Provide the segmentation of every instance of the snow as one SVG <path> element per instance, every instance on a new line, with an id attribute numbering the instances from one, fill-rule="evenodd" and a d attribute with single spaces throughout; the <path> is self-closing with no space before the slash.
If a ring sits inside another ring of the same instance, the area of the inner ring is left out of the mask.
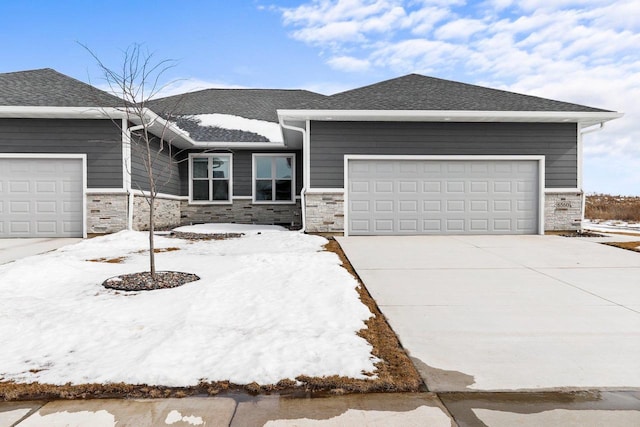
<path id="1" fill-rule="evenodd" d="M 240 233 L 249 234 L 255 234 L 267 232 L 282 231 L 287 230 L 283 227 L 275 225 L 260 225 L 244 224 L 222 223 L 210 223 L 208 224 L 199 224 L 175 228 L 174 231 L 187 233 L 210 234 Z"/>
<path id="2" fill-rule="evenodd" d="M 200 122 L 200 126 L 217 127 L 228 129 L 235 129 L 258 134 L 264 136 L 271 142 L 283 142 L 283 137 L 278 123 L 254 119 L 249 119 L 244 117 L 226 114 L 212 113 L 214 114 L 201 114 L 192 116 L 192 118 Z"/>
<path id="3" fill-rule="evenodd" d="M 587 230 L 603 232 L 613 232 L 617 231 L 624 232 L 640 232 L 640 223 L 636 223 L 623 221 L 619 220 L 591 220 L 587 219 L 582 221 L 582 227 Z"/>
<path id="4" fill-rule="evenodd" d="M 123 231 L 115 234 L 85 240 L 52 252 L 23 259 L 0 266 L 0 381 L 33 382 L 65 384 L 124 382 L 134 384 L 189 386 L 204 381 L 228 380 L 240 384 L 269 384 L 301 375 L 318 376 L 338 375 L 359 378 L 375 370 L 370 344 L 355 334 L 372 314 L 359 300 L 356 281 L 341 265 L 335 253 L 323 251 L 324 238 L 288 231 L 248 234 L 241 238 L 195 242 L 157 236 L 156 248 L 180 248 L 155 255 L 158 269 L 196 273 L 202 279 L 176 288 L 146 292 L 128 293 L 105 289 L 100 284 L 109 277 L 146 270 L 148 263 L 147 232 Z M 89 260 L 124 257 L 122 263 L 94 262 Z"/>

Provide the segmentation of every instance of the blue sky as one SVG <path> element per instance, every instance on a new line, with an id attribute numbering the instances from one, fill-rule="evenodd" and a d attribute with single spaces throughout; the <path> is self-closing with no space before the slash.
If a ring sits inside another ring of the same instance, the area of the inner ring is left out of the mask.
<path id="1" fill-rule="evenodd" d="M 94 60 L 77 42 L 88 45 L 109 67 L 121 64 L 121 52 L 133 43 L 142 43 L 160 59 L 176 59 L 176 67 L 166 74 L 167 82 L 178 80 L 166 93 L 212 87 L 304 88 L 329 94 L 413 72 L 625 112 L 625 117 L 606 124 L 605 129 L 585 136 L 585 191 L 640 195 L 640 92 L 640 3 L 636 0 L 496 0 L 474 1 L 452 0 L 324 0 L 168 1 L 27 1 L 0 2 L 0 40 L 4 40 L 0 56 L 0 72 L 49 67 L 76 78 L 100 85 L 100 74 Z"/>

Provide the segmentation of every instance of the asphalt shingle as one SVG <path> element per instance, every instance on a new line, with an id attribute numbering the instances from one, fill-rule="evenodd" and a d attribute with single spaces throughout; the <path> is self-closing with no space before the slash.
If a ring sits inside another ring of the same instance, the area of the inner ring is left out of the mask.
<path id="1" fill-rule="evenodd" d="M 60 73 L 50 68 L 7 73 L 0 73 L 0 106 L 9 106 L 74 107 L 115 107 L 122 106 L 123 101 L 119 98 L 85 83 Z"/>
<path id="2" fill-rule="evenodd" d="M 312 101 L 299 107 L 303 109 L 316 110 L 424 110 L 467 111 L 545 111 L 578 112 L 601 112 L 608 111 L 586 106 L 473 85 L 415 74 L 404 76 L 336 94 L 326 98 Z"/>
<path id="3" fill-rule="evenodd" d="M 278 123 L 277 109 L 291 109 L 308 102 L 325 99 L 325 95 L 303 90 L 259 89 L 207 89 L 199 91 L 148 101 L 147 106 L 157 113 L 163 116 L 184 116 L 215 113 L 233 115 L 253 119 Z"/>

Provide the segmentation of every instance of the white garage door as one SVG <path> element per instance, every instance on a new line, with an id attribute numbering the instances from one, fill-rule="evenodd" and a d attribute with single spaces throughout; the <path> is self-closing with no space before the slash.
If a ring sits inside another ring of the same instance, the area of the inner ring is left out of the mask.
<path id="1" fill-rule="evenodd" d="M 0 158 L 0 237 L 83 237 L 83 165 L 81 159 L 9 158 Z"/>
<path id="2" fill-rule="evenodd" d="M 349 159 L 348 164 L 348 217 L 348 234 L 353 235 L 474 234 L 534 234 L 538 233 L 539 188 L 537 160 L 363 160 Z"/>

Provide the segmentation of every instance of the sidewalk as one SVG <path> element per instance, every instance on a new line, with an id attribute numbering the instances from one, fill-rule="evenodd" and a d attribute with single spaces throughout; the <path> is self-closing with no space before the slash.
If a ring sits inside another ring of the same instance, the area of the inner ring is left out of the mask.
<path id="1" fill-rule="evenodd" d="M 424 393 L 368 394 L 323 397 L 265 396 L 251 396 L 244 394 L 229 394 L 219 397 L 196 397 L 180 399 L 133 400 L 114 399 L 62 401 L 0 402 L 0 427 L 69 426 L 116 427 L 129 426 L 141 427 L 150 426 L 266 426 L 400 426 L 404 427 L 419 426 L 447 427 L 454 426 L 484 426 L 497 427 L 518 426 L 574 427 L 591 425 L 622 426 L 640 425 L 640 390 L 619 392 L 525 393 Z"/>

